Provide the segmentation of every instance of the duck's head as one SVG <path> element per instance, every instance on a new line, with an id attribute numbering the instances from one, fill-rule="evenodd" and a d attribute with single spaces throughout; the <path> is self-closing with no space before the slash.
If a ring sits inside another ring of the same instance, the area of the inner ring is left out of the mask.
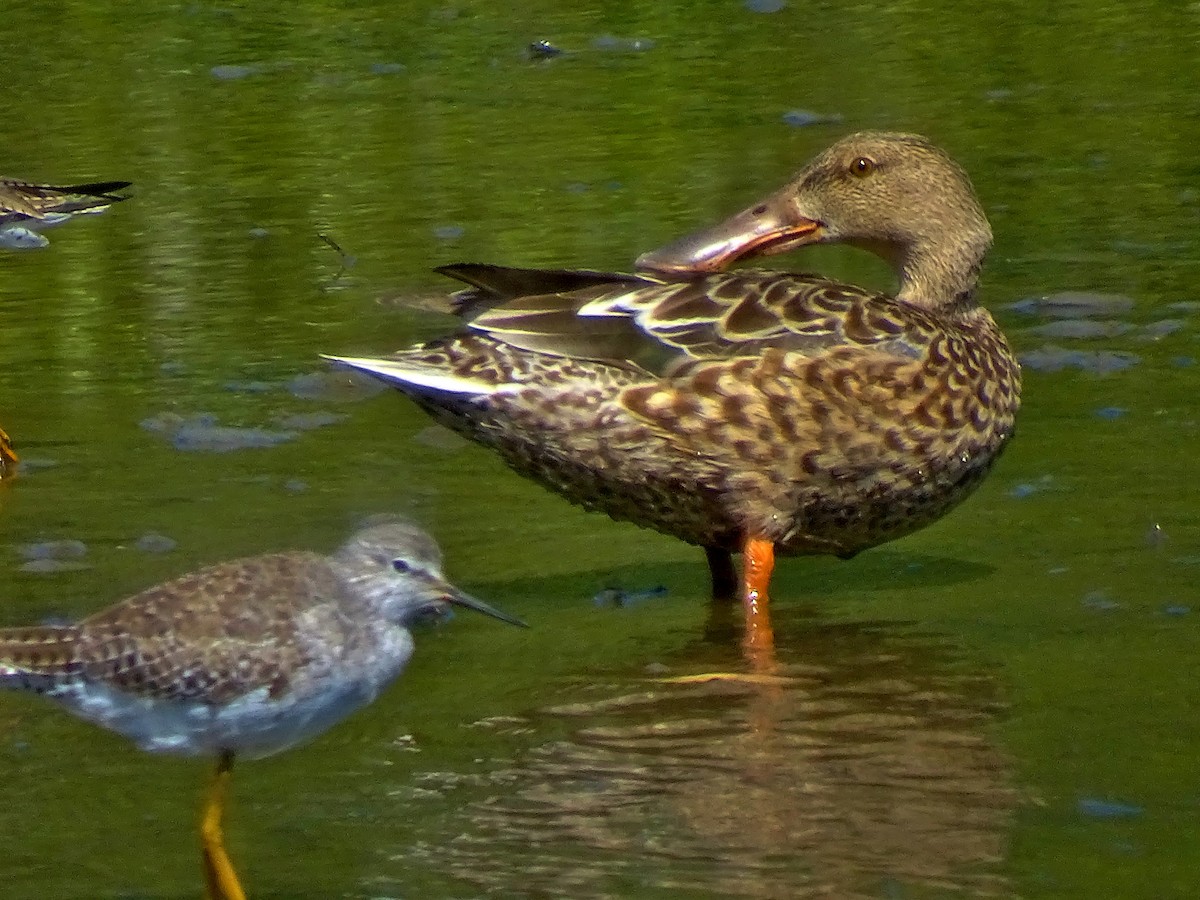
<path id="1" fill-rule="evenodd" d="M 938 306 L 968 298 L 973 290 L 982 261 L 991 244 L 991 231 L 967 173 L 950 157 L 923 137 L 903 133 L 861 132 L 843 138 L 811 161 L 785 187 L 712 228 L 705 229 L 638 258 L 637 268 L 672 277 L 718 271 L 740 259 L 786 252 L 809 244 L 839 242 L 871 250 L 892 265 L 900 280 L 898 298 L 925 306 Z"/>

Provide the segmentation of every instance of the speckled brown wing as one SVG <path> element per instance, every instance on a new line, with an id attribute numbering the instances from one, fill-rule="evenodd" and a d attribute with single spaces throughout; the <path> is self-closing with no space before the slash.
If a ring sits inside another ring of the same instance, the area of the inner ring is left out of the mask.
<path id="1" fill-rule="evenodd" d="M 520 296 L 499 303 L 470 319 L 469 328 L 522 350 L 623 365 L 631 363 L 656 374 L 672 374 L 681 366 L 696 360 L 759 356 L 769 348 L 812 356 L 841 345 L 863 346 L 909 358 L 916 357 L 934 326 L 923 312 L 883 296 L 812 275 L 738 271 L 673 282 L 645 279 L 597 284 L 563 293 Z"/>
<path id="2" fill-rule="evenodd" d="M 76 655 L 83 678 L 108 682 L 130 693 L 220 703 L 264 687 L 275 697 L 288 690 L 290 677 L 312 662 L 305 645 L 297 639 L 297 623 L 301 616 L 331 614 L 344 591 L 326 558 L 309 553 L 283 553 L 220 564 L 151 588 L 79 623 Z"/>

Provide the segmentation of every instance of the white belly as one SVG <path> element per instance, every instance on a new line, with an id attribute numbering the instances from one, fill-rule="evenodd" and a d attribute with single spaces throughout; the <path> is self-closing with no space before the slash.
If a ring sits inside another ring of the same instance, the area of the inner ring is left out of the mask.
<path id="1" fill-rule="evenodd" d="M 296 678 L 292 689 L 273 699 L 265 686 L 222 705 L 190 700 L 174 700 L 136 695 L 102 683 L 93 682 L 64 684 L 45 693 L 82 718 L 122 734 L 148 752 L 209 756 L 227 750 L 250 759 L 275 754 L 314 737 L 370 702 L 402 671 L 410 653 L 382 655 L 370 669 L 312 679 Z"/>

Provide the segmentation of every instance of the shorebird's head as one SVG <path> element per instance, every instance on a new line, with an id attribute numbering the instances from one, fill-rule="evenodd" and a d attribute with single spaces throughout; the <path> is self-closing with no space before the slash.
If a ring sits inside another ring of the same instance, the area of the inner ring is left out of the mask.
<path id="1" fill-rule="evenodd" d="M 401 518 L 373 519 L 349 539 L 335 554 L 334 560 L 366 597 L 379 606 L 381 616 L 402 626 L 427 617 L 442 618 L 455 606 L 475 611 L 517 626 L 526 627 L 526 623 L 483 602 L 462 591 L 446 580 L 441 567 L 441 553 L 435 541 L 419 527 Z"/>

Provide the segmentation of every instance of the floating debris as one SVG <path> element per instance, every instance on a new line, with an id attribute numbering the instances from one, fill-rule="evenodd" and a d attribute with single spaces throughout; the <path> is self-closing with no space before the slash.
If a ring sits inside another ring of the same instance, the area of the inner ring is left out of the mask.
<path id="1" fill-rule="evenodd" d="M 325 233 L 318 233 L 318 238 L 328 245 L 338 254 L 343 272 L 352 268 L 357 264 L 357 258 L 355 255 L 347 253 L 332 237 Z"/>
<path id="2" fill-rule="evenodd" d="M 787 6 L 786 0 L 745 0 L 744 5 L 748 11 L 761 14 L 768 14 L 780 12 Z"/>
<path id="3" fill-rule="evenodd" d="M 309 488 L 308 483 L 300 479 L 290 479 L 283 484 L 285 492 L 294 493 L 301 493 L 306 492 Z"/>
<path id="4" fill-rule="evenodd" d="M 538 40 L 529 44 L 527 48 L 527 54 L 530 59 L 539 60 L 551 59 L 563 55 L 564 51 L 547 40 Z"/>
<path id="5" fill-rule="evenodd" d="M 1111 599 L 1107 592 L 1102 590 L 1096 590 L 1087 593 L 1081 600 L 1082 605 L 1087 608 L 1099 611 L 1112 611 L 1121 608 L 1121 604 Z"/>
<path id="6" fill-rule="evenodd" d="M 276 422 L 281 428 L 303 431 L 313 430 L 339 423 L 348 419 L 347 415 L 328 412 L 313 412 L 288 415 L 277 418 Z"/>
<path id="7" fill-rule="evenodd" d="M 654 48 L 655 44 L 653 40 L 642 38 L 624 38 L 605 33 L 593 39 L 590 45 L 597 50 L 612 52 L 640 52 L 649 50 Z"/>
<path id="8" fill-rule="evenodd" d="M 434 237 L 442 241 L 454 241 L 460 239 L 465 233 L 465 228 L 458 225 L 444 225 L 435 227 L 431 230 Z"/>
<path id="9" fill-rule="evenodd" d="M 278 384 L 265 381 L 252 380 L 240 381 L 235 380 L 227 382 L 222 387 L 229 392 L 245 394 L 263 394 L 276 390 L 279 386 Z"/>
<path id="10" fill-rule="evenodd" d="M 607 607 L 628 608 L 648 600 L 666 596 L 669 590 L 664 586 L 660 585 L 652 588 L 635 591 L 628 591 L 618 588 L 605 588 L 593 596 L 593 605 L 599 607 Z"/>
<path id="11" fill-rule="evenodd" d="M 1025 334 L 1048 338 L 1087 339 L 1115 337 L 1133 331 L 1134 325 L 1116 320 L 1063 319 L 1023 330 Z"/>
<path id="12" fill-rule="evenodd" d="M 141 552 L 153 554 L 158 554 L 170 552 L 176 549 L 179 544 L 174 539 L 156 532 L 148 532 L 137 539 L 135 546 Z"/>
<path id="13" fill-rule="evenodd" d="M 1048 295 L 1028 297 L 1001 307 L 1008 311 L 1024 315 L 1038 315 L 1056 318 L 1078 318 L 1120 315 L 1131 311 L 1136 301 L 1127 295 L 1068 291 Z"/>
<path id="14" fill-rule="evenodd" d="M 91 568 L 89 564 L 74 560 L 46 559 L 36 559 L 28 562 L 20 566 L 20 571 L 33 574 L 54 574 L 84 570 Z"/>
<path id="15" fill-rule="evenodd" d="M 300 399 L 327 402 L 357 402 L 377 395 L 387 390 L 387 386 L 377 379 L 347 370 L 340 369 L 296 375 L 286 385 L 288 392 Z"/>
<path id="16" fill-rule="evenodd" d="M 36 473 L 56 468 L 60 465 L 59 461 L 48 458 L 34 458 L 23 456 L 19 462 L 22 478 L 27 478 Z"/>
<path id="17" fill-rule="evenodd" d="M 1018 483 L 1009 490 L 1009 495 L 1017 499 L 1023 499 L 1041 493 L 1052 490 L 1054 485 L 1054 480 L 1052 475 L 1044 475 L 1035 481 Z"/>
<path id="18" fill-rule="evenodd" d="M 793 109 L 784 113 L 782 117 L 783 122 L 792 127 L 805 127 L 832 124 L 841 124 L 845 119 L 840 113 L 824 114 L 802 109 Z"/>
<path id="19" fill-rule="evenodd" d="M 1128 409 L 1120 407 L 1110 406 L 1097 409 L 1095 412 L 1096 417 L 1106 420 L 1115 420 L 1124 416 L 1128 413 Z"/>
<path id="20" fill-rule="evenodd" d="M 1140 363 L 1141 359 L 1137 354 L 1120 351 L 1093 351 L 1071 350 L 1053 345 L 1046 345 L 1039 349 L 1030 351 L 1019 355 L 1019 360 L 1023 366 L 1034 371 L 1055 372 L 1068 368 L 1075 368 L 1096 374 L 1106 374 L 1122 371 Z"/>
<path id="21" fill-rule="evenodd" d="M 0 230 L 0 247 L 17 250 L 39 249 L 49 245 L 49 240 L 37 232 L 30 229 L 14 225 Z"/>
<path id="22" fill-rule="evenodd" d="M 414 442 L 424 446 L 448 452 L 459 451 L 471 443 L 450 429 L 440 425 L 434 424 L 419 431 L 413 438 Z"/>
<path id="23" fill-rule="evenodd" d="M 1165 319 L 1147 324 L 1143 329 L 1139 339 L 1145 341 L 1156 341 L 1175 333 L 1185 327 L 1186 322 L 1179 319 Z"/>
<path id="24" fill-rule="evenodd" d="M 218 80 L 236 80 L 257 74 L 262 71 L 261 67 L 252 65 L 218 65 L 212 67 L 210 70 L 211 75 Z"/>
<path id="25" fill-rule="evenodd" d="M 54 574 L 91 568 L 88 564 L 80 561 L 88 552 L 87 545 L 82 541 L 70 539 L 62 539 L 21 545 L 17 547 L 18 554 L 28 561 L 20 566 L 20 571 L 35 574 Z"/>
<path id="26" fill-rule="evenodd" d="M 165 413 L 140 422 L 142 429 L 166 438 L 175 449 L 185 452 L 211 452 L 222 453 L 245 449 L 259 449 L 271 447 L 293 440 L 299 435 L 297 431 L 276 431 L 254 427 L 222 426 L 214 415 L 203 413 L 187 418 L 174 413 Z"/>
<path id="27" fill-rule="evenodd" d="M 83 558 L 88 552 L 87 546 L 83 541 L 72 539 L 62 539 L 18 545 L 17 551 L 20 556 L 27 560 L 55 560 L 78 559 Z"/>
<path id="28" fill-rule="evenodd" d="M 1159 550 L 1167 545 L 1169 538 L 1165 531 L 1157 521 L 1151 525 L 1144 534 L 1144 541 L 1148 547 L 1155 550 Z"/>
<path id="29" fill-rule="evenodd" d="M 371 74 L 381 76 L 403 74 L 407 72 L 407 68 L 404 64 L 396 62 L 385 63 L 377 62 L 370 65 L 369 70 Z"/>
<path id="30" fill-rule="evenodd" d="M 1175 258 L 1187 254 L 1190 248 L 1186 242 L 1179 241 L 1165 242 L 1138 242 L 1119 239 L 1113 241 L 1111 245 L 1114 252 L 1140 259 L 1156 259 Z"/>
<path id="31" fill-rule="evenodd" d="M 248 236 L 256 240 L 264 239 L 270 236 L 270 232 L 268 229 L 261 227 L 253 227 L 248 232 Z"/>
<path id="32" fill-rule="evenodd" d="M 1121 819 L 1134 818 L 1142 815 L 1144 811 L 1143 807 L 1121 802 L 1092 798 L 1080 798 L 1077 804 L 1077 809 L 1080 814 L 1088 818 L 1107 819 Z"/>
<path id="33" fill-rule="evenodd" d="M 1188 356 L 1176 356 L 1171 358 L 1172 365 L 1182 368 L 1190 367 L 1195 364 L 1195 358 Z"/>

